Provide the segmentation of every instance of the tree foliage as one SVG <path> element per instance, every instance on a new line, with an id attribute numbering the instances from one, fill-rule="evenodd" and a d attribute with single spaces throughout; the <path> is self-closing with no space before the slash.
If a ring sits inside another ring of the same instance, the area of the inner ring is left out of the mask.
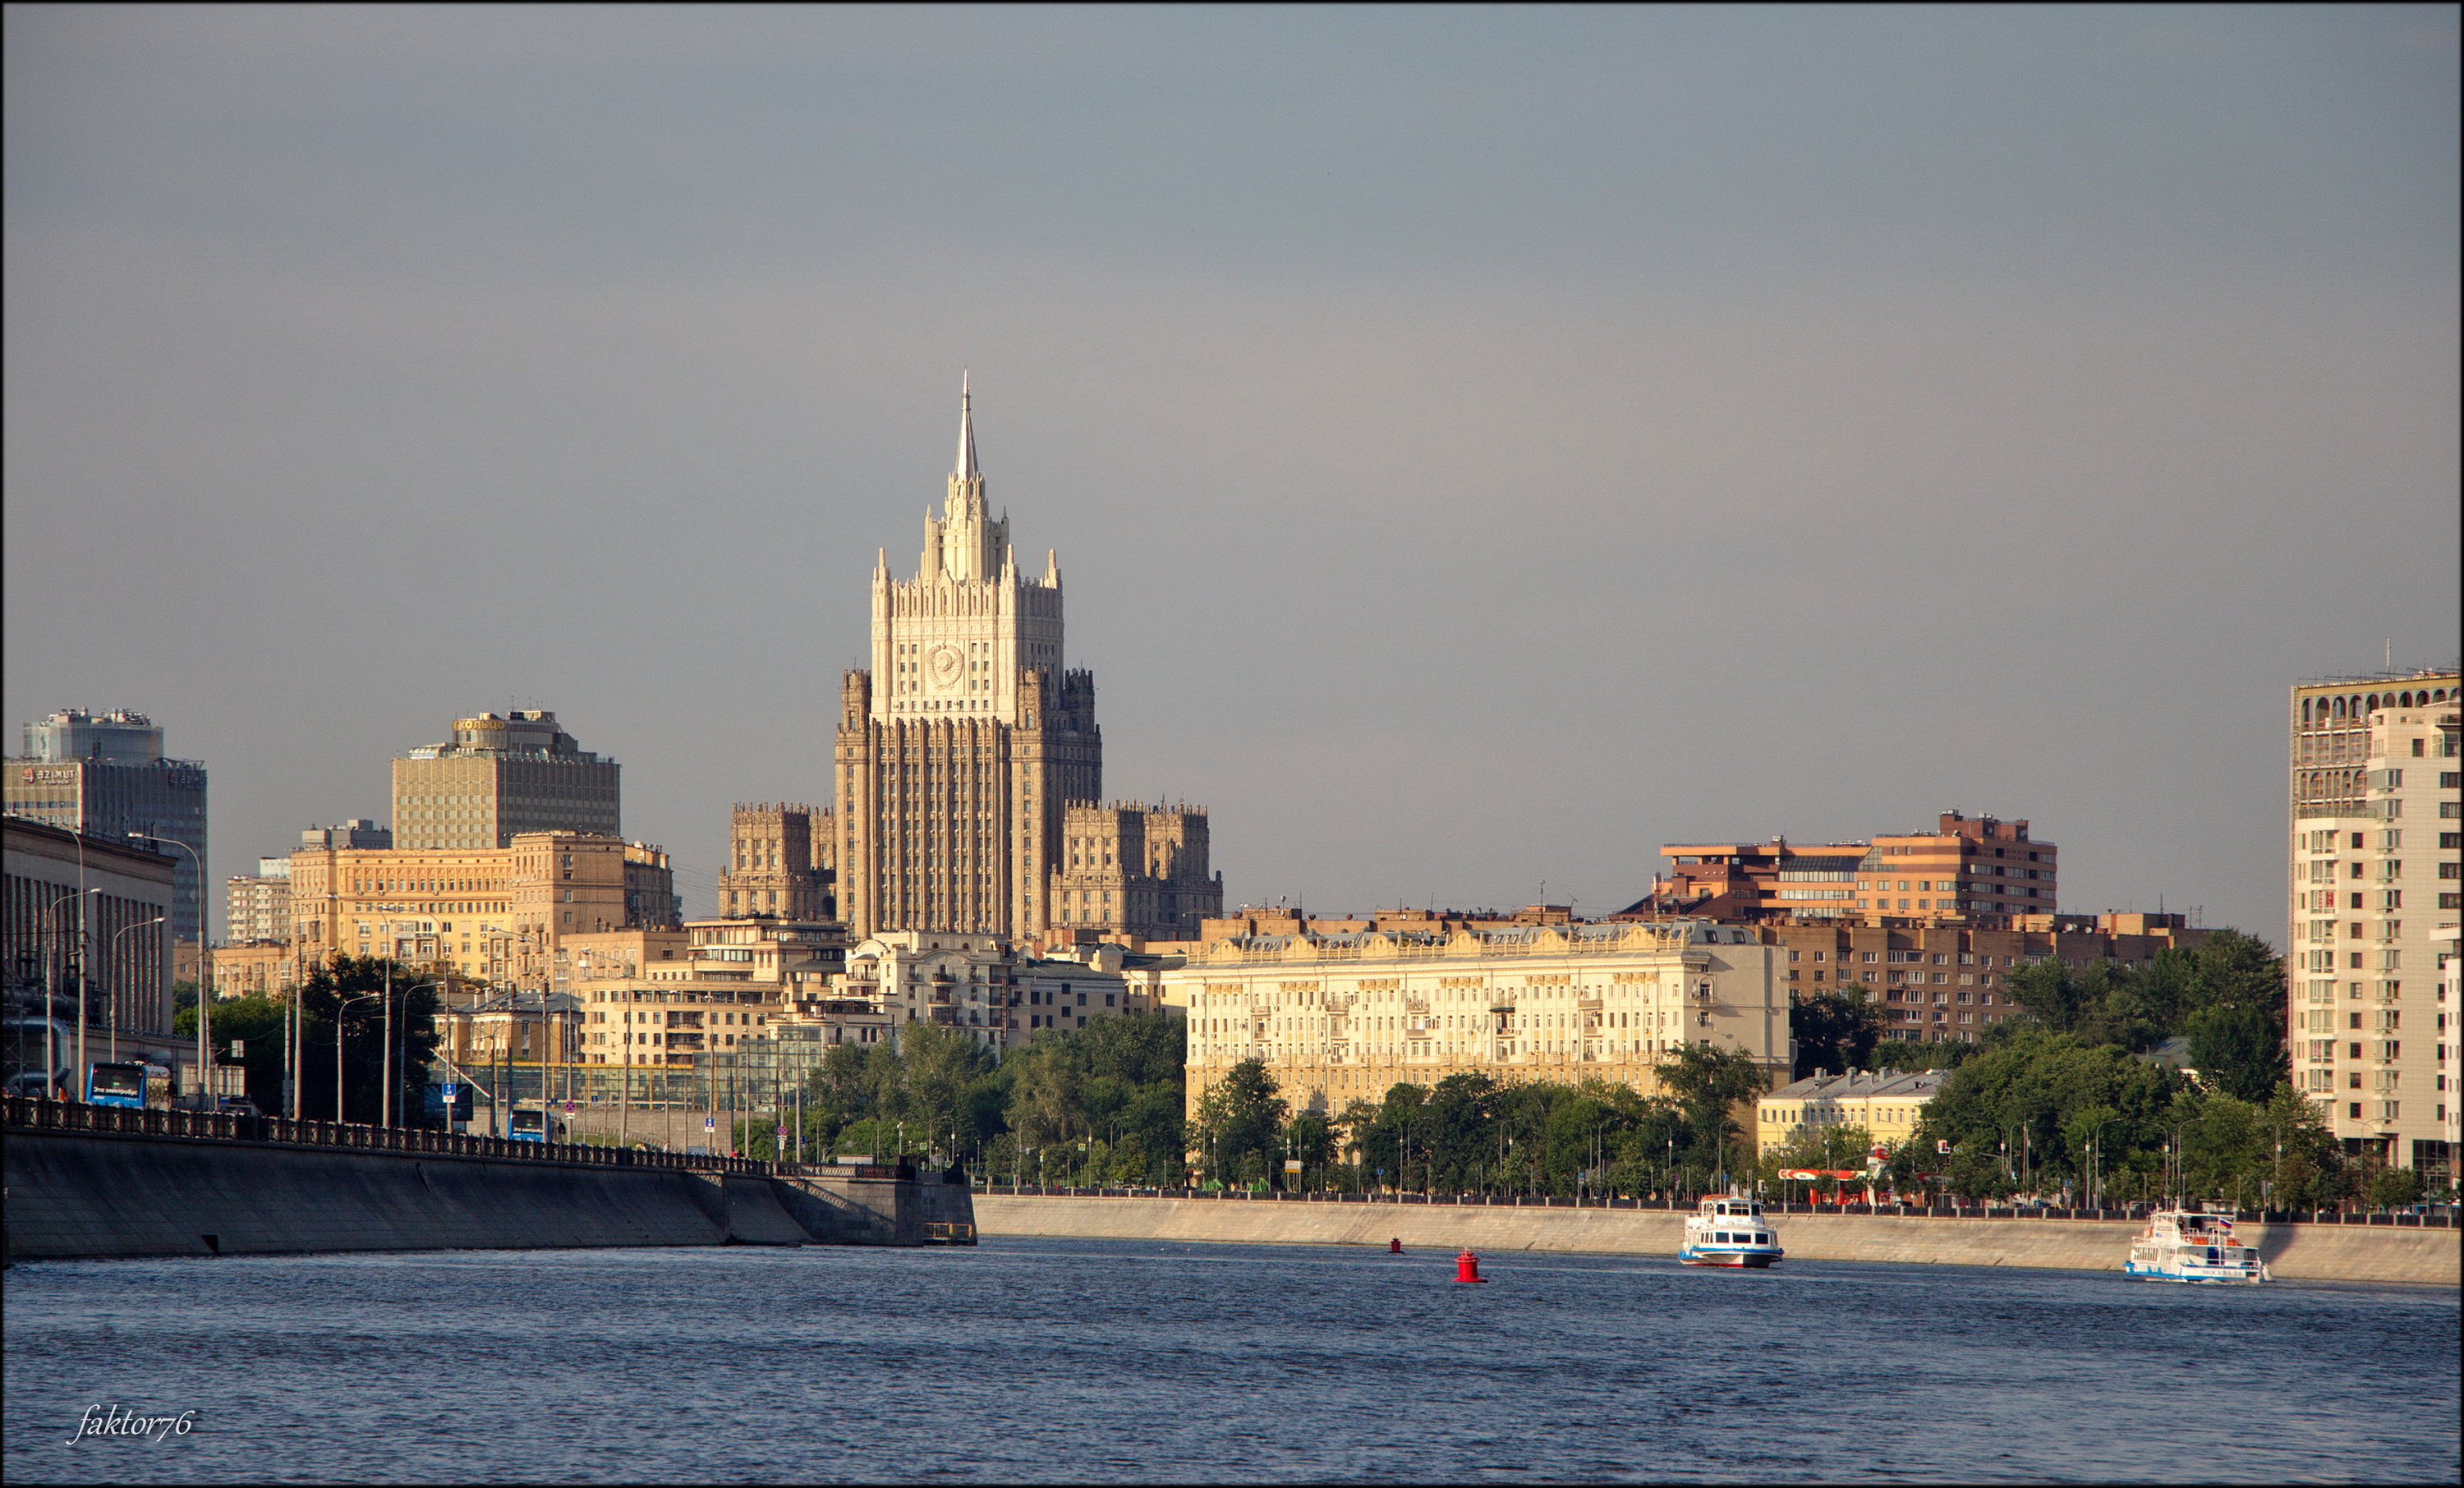
<path id="1" fill-rule="evenodd" d="M 1882 1039 L 1883 1025 L 1881 1010 L 1861 996 L 1828 991 L 1802 996 L 1791 994 L 1790 1032 L 1795 1046 L 1793 1078 L 1804 1079 L 1818 1069 L 1834 1072 L 1871 1067 L 1869 1061 Z"/>
<path id="2" fill-rule="evenodd" d="M 336 1026 L 340 1018 L 345 1121 L 376 1125 L 385 1109 L 385 1068 L 390 1061 L 395 1086 L 392 1111 L 397 1123 L 417 1124 L 423 1109 L 423 1094 L 440 1039 L 435 1029 L 436 995 L 411 969 L 378 958 L 343 955 L 317 968 L 300 989 L 298 1111 L 307 1120 L 332 1120 L 335 1114 Z M 286 1114 L 282 1095 L 291 1006 L 289 1000 L 252 996 L 214 1002 L 209 1026 L 217 1060 L 228 1060 L 234 1039 L 246 1043 L 244 1086 L 251 1102 L 267 1114 Z M 175 1015 L 175 1033 L 194 1039 L 197 1013 L 192 1005 Z M 393 1047 L 390 1061 L 385 1056 L 388 1002 Z"/>
<path id="3" fill-rule="evenodd" d="M 2171 1068 L 2137 1058 L 2122 1043 L 2089 1043 L 2077 1035 L 2025 1025 L 1958 1067 L 1926 1107 L 1911 1158 L 1941 1171 L 1949 1192 L 1969 1200 L 2015 1193 L 2057 1194 L 2066 1188 L 2083 1203 L 2094 1179 L 2109 1202 L 2174 1197 L 2226 1199 L 2251 1207 L 2300 1208 L 2329 1205 L 2355 1191 L 2319 1107 L 2281 1083 L 2255 1101 L 2211 1085 L 2204 1090 Z M 1933 1152 L 1941 1140 L 1953 1144 L 1947 1161 Z"/>
<path id="4" fill-rule="evenodd" d="M 1284 1133 L 1291 1109 L 1261 1059 L 1238 1061 L 1199 1100 L 1196 1136 L 1202 1149 L 1206 1181 L 1243 1187 L 1280 1182 Z"/>
<path id="5" fill-rule="evenodd" d="M 1177 1183 L 1183 1176 L 1182 1069 L 1186 1031 L 1176 1018 L 1138 1015 L 1099 1018 L 1082 1029 L 1039 1031 L 1030 1042 L 1001 1060 L 962 1031 L 918 1022 L 904 1026 L 893 1043 L 835 1046 L 825 1055 L 805 1087 L 806 1152 L 910 1153 L 964 1163 L 1003 1181 L 1100 1185 Z M 767 1128 L 755 1128 L 746 1149 L 759 1157 L 773 1155 Z"/>

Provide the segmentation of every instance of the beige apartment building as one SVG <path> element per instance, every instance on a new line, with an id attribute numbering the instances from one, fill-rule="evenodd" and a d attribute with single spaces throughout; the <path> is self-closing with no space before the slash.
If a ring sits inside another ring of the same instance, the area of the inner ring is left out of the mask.
<path id="1" fill-rule="evenodd" d="M 288 940 L 291 930 L 289 908 L 289 857 L 259 858 L 256 875 L 235 875 L 227 880 L 226 943 L 236 945 Z"/>
<path id="2" fill-rule="evenodd" d="M 256 940 L 243 944 L 213 947 L 207 952 L 207 980 L 217 1000 L 247 996 L 274 996 L 283 995 L 298 981 L 301 968 L 289 940 Z"/>
<path id="3" fill-rule="evenodd" d="M 2398 675 L 2322 679 L 2294 686 L 2291 695 L 2288 1037 L 2296 1086 L 2321 1105 L 2332 1131 L 2350 1149 L 2371 1150 L 2390 1164 L 2436 1170 L 2449 1163 L 2440 987 L 2464 900 L 2464 786 L 2460 786 L 2458 673 L 2448 667 Z"/>
<path id="4" fill-rule="evenodd" d="M 1941 814 L 1931 834 L 1879 834 L 1872 841 L 1796 845 L 1782 837 L 1766 843 L 1671 843 L 1661 847 L 1671 870 L 1655 877 L 1651 894 L 1619 914 L 1639 920 L 1687 915 L 1743 924 L 1773 919 L 1857 918 L 1896 925 L 1965 925 L 2010 930 L 2057 912 L 2057 845 L 2030 836 L 2029 821 L 1969 817 L 1953 811 Z"/>
<path id="5" fill-rule="evenodd" d="M 1948 1077 L 1947 1072 L 1879 1071 L 1822 1072 L 1789 1083 L 1761 1098 L 1757 1104 L 1757 1150 L 1766 1156 L 1784 1149 L 1807 1131 L 1852 1127 L 1863 1127 L 1876 1146 L 1897 1149 L 1912 1139 L 1929 1102 Z"/>
<path id="6" fill-rule="evenodd" d="M 1598 1079 L 1658 1093 L 1657 1061 L 1682 1043 L 1700 1042 L 1745 1052 L 1781 1080 L 1790 1069 L 1789 1011 L 1779 947 L 1761 943 L 1752 930 L 1694 920 L 1459 930 L 1446 936 L 1390 933 L 1243 937 L 1220 941 L 1160 977 L 1168 1000 L 1186 1008 L 1189 1026 L 1187 1109 L 1193 1119 L 1206 1091 L 1241 1060 L 1263 1060 L 1297 1111 L 1337 1112 L 1354 1099 L 1376 1101 L 1396 1083 L 1433 1083 L 1456 1073 L 1481 1073 L 1502 1081 Z"/>
<path id="7" fill-rule="evenodd" d="M 621 765 L 583 750 L 559 727 L 553 711 L 528 710 L 453 719 L 448 740 L 408 751 L 392 761 L 394 843 L 404 849 L 456 850 L 509 848 L 517 836 L 542 831 L 621 837 Z"/>
<path id="8" fill-rule="evenodd" d="M 2080 969 L 2105 960 L 2142 969 L 2163 949 L 2196 945 L 2211 932 L 2190 928 L 2179 913 L 2109 913 L 2096 916 L 2056 916 L 2048 929 L 1969 929 L 1953 924 L 1915 926 L 1828 920 L 1759 924 L 1753 933 L 1782 950 L 1784 989 L 1793 996 L 1853 988 L 1882 1008 L 1885 1038 L 1974 1042 L 1990 1025 L 2025 1015 L 2010 996 L 2007 981 L 2015 970 L 2050 957 Z"/>
<path id="9" fill-rule="evenodd" d="M 569 935 L 675 925 L 675 899 L 668 855 L 650 844 L 570 832 L 521 833 L 507 848 L 440 849 L 304 846 L 291 858 L 292 950 L 304 966 L 340 954 L 388 956 L 413 966 L 449 968 L 472 979 L 537 986 L 550 977 L 558 946 Z"/>

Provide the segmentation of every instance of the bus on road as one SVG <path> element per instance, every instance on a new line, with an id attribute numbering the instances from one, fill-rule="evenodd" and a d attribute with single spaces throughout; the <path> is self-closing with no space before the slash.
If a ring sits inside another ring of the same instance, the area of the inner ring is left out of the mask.
<path id="1" fill-rule="evenodd" d="M 89 1104 L 138 1109 L 167 1109 L 172 1103 L 173 1074 L 168 1068 L 142 1061 L 95 1061 L 89 1068 L 86 1098 Z"/>

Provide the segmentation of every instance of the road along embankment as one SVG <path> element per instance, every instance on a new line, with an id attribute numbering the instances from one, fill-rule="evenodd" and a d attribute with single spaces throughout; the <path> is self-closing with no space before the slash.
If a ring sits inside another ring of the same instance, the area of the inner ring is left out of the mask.
<path id="1" fill-rule="evenodd" d="M 879 1244 L 973 1243 L 972 1214 L 964 1185 L 887 1168 L 879 1174 L 817 1171 L 792 1177 L 429 1153 L 346 1150 L 276 1143 L 10 1128 L 5 1143 L 7 1254 L 10 1259 L 313 1252 L 834 1243 Z"/>
<path id="2" fill-rule="evenodd" d="M 1663 1211 L 1125 1197 L 976 1195 L 976 1221 L 983 1236 L 1071 1236 L 1269 1244 L 1385 1245 L 1397 1238 L 1407 1247 L 1483 1252 L 1543 1251 L 1674 1256 L 1682 1238 L 1683 1212 Z M 1772 1217 L 1787 1256 L 1797 1258 L 2119 1271 L 2144 1221 L 1791 1214 Z M 2237 1226 L 2279 1279 L 2334 1280 L 2457 1286 L 2463 1255 L 2457 1230 L 2309 1224 L 2269 1224 L 2244 1219 Z"/>

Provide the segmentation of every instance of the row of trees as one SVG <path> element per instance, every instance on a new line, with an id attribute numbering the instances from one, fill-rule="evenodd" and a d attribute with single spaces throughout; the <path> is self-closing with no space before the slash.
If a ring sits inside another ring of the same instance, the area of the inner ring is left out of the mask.
<path id="1" fill-rule="evenodd" d="M 1740 1053 L 1688 1045 L 1661 1065 L 1668 1097 L 1646 1097 L 1627 1086 L 1591 1080 L 1573 1084 L 1540 1082 L 1503 1083 L 1482 1074 L 1455 1074 L 1430 1086 L 1397 1083 L 1377 1102 L 1355 1100 L 1338 1114 L 1292 1113 L 1268 1070 L 1257 1060 L 1237 1063 L 1202 1097 L 1194 1135 L 1202 1181 L 1237 1186 L 1356 1190 L 1396 1189 L 1425 1192 L 1572 1194 L 1580 1192 L 1700 1192 L 1752 1162 L 1740 1116 L 1765 1085 L 1761 1067 Z"/>
<path id="2" fill-rule="evenodd" d="M 438 1043 L 436 991 L 410 969 L 374 957 L 341 956 L 316 969 L 299 992 L 298 1111 L 309 1120 L 334 1118 L 339 1028 L 344 1121 L 376 1124 L 385 1104 L 385 1067 L 390 1062 L 394 1083 L 393 1112 L 397 1123 L 416 1122 Z M 245 1090 L 252 1104 L 267 1114 L 288 1114 L 283 1098 L 290 1001 L 251 996 L 215 1002 L 208 1030 L 218 1060 L 229 1061 L 234 1042 L 244 1043 Z M 175 1033 L 193 1040 L 197 1016 L 193 1001 L 175 1015 Z M 390 1004 L 391 1061 L 385 1057 Z"/>
<path id="3" fill-rule="evenodd" d="M 2052 957 L 2009 973 L 2001 993 L 2039 1027 L 2075 1036 L 2083 1045 L 2112 1045 L 2139 1054 L 2175 1036 L 2185 1038 L 2189 1063 L 2202 1072 L 2210 1086 L 2250 1101 L 2265 1101 L 2285 1073 L 2283 969 L 2272 948 L 2256 937 L 2223 929 L 2195 946 L 2163 949 L 2143 968 L 2103 960 L 2078 969 Z M 1866 996 L 1830 991 L 1792 999 L 1792 1035 L 1796 1043 L 1795 1075 L 1800 1079 L 1815 1070 L 1947 1068 L 1968 1056 L 1977 1045 L 1890 1039 L 1881 1008 Z"/>
<path id="4" fill-rule="evenodd" d="M 804 1087 L 803 1149 L 807 1153 L 914 1154 L 944 1162 L 956 1160 L 998 1180 L 1084 1185 L 1171 1185 L 1184 1181 L 1184 1027 L 1178 1018 L 1125 1016 L 1100 1018 L 1082 1029 L 1042 1031 L 1026 1045 L 999 1060 L 964 1033 L 923 1022 L 906 1025 L 896 1044 L 841 1045 L 830 1050 Z M 778 1142 L 767 1121 L 746 1124 L 740 1149 L 759 1158 L 777 1155 Z"/>

